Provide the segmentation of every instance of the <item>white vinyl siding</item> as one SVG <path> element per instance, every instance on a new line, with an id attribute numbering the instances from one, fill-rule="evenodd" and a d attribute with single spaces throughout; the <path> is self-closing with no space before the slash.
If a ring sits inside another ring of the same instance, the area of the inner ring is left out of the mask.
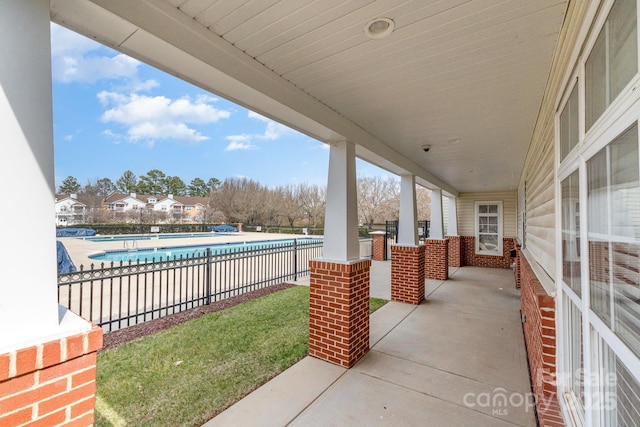
<path id="1" fill-rule="evenodd" d="M 468 236 L 474 236 L 476 232 L 475 227 L 476 222 L 475 207 L 476 202 L 491 201 L 501 201 L 503 205 L 503 224 L 502 222 L 503 237 L 512 238 L 517 236 L 517 192 L 488 192 L 486 193 L 460 193 L 457 200 L 458 228 L 459 235 Z"/>
<path id="2" fill-rule="evenodd" d="M 551 120 L 545 136 L 549 144 L 540 146 L 533 154 L 532 161 L 535 166 L 527 173 L 526 216 L 527 221 L 526 228 L 526 247 L 529 252 L 550 277 L 555 278 L 555 256 L 556 252 L 555 239 L 555 202 L 554 179 L 554 163 L 555 159 L 553 145 L 554 138 L 553 125 Z"/>
<path id="3" fill-rule="evenodd" d="M 555 226 L 554 157 L 556 99 L 563 91 L 563 87 L 572 73 L 573 63 L 576 59 L 573 50 L 580 33 L 585 17 L 589 11 L 589 2 L 569 2 L 566 15 L 568 17 L 561 31 L 560 39 L 563 43 L 558 47 L 541 104 L 541 109 L 534 128 L 531 142 L 520 179 L 518 189 L 518 193 L 524 193 L 524 186 L 526 181 L 526 211 L 520 215 L 526 219 L 526 225 L 521 225 L 526 231 L 526 236 L 522 236 L 521 243 L 526 242 L 525 248 L 530 256 L 529 263 L 535 261 L 551 279 L 555 279 Z M 549 287 L 551 283 L 544 277 L 538 277 L 549 294 L 554 294 L 555 290 Z"/>

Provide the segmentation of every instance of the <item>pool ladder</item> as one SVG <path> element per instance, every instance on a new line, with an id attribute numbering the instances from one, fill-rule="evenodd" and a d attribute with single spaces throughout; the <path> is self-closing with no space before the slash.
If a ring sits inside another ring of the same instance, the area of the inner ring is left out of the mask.
<path id="1" fill-rule="evenodd" d="M 123 248 L 129 251 L 138 251 L 138 247 L 137 240 L 133 240 L 129 241 L 125 240 L 123 242 Z"/>

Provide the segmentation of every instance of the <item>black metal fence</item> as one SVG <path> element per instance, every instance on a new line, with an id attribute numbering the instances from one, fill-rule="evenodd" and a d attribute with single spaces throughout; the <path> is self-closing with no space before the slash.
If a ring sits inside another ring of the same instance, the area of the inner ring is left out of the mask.
<path id="1" fill-rule="evenodd" d="M 86 270 L 81 266 L 77 272 L 59 274 L 58 279 L 58 295 L 59 303 L 79 315 L 102 327 L 108 332 L 207 304 L 285 281 L 295 280 L 309 274 L 309 261 L 322 255 L 322 240 L 293 242 L 278 242 L 268 247 L 249 250 L 242 248 L 235 250 L 229 249 L 219 254 L 212 254 L 211 250 L 193 256 L 148 262 L 125 262 L 102 264 L 97 268 L 92 264 L 90 269 Z"/>
<path id="2" fill-rule="evenodd" d="M 398 235 L 399 223 L 398 219 L 393 221 L 386 221 L 385 228 L 387 240 L 387 244 L 385 246 L 384 259 L 386 260 L 390 258 L 390 245 L 397 243 Z M 430 237 L 429 236 L 430 220 L 418 220 L 417 223 L 417 230 L 418 238 L 422 241 Z"/>

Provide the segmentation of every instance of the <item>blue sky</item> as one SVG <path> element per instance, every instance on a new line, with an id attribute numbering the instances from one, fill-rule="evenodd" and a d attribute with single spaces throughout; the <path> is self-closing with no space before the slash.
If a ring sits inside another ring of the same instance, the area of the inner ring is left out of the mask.
<path id="1" fill-rule="evenodd" d="M 303 182 L 326 185 L 329 151 L 327 145 L 304 135 L 84 37 L 51 23 L 52 45 L 53 107 L 56 187 L 68 176 L 74 176 L 82 186 L 89 180 L 108 178 L 115 182 L 125 170 L 131 170 L 138 178 L 153 169 L 158 169 L 171 176 L 179 176 L 188 185 L 193 178 L 199 177 L 206 181 L 210 178 L 248 177 L 271 187 Z M 363 161 L 357 161 L 358 176 L 389 175 L 384 171 Z"/>

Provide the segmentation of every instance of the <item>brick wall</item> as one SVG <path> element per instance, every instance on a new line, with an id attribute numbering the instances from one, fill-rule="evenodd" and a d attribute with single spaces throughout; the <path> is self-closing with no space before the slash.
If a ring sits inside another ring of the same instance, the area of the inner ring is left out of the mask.
<path id="1" fill-rule="evenodd" d="M 503 251 L 502 256 L 480 255 L 475 253 L 475 236 L 461 236 L 461 245 L 460 249 L 461 255 L 461 266 L 473 266 L 493 268 L 510 268 L 513 260 L 510 256 L 510 251 L 515 248 L 515 239 L 511 238 L 503 238 Z"/>
<path id="2" fill-rule="evenodd" d="M 0 426 L 89 426 L 93 424 L 94 418 L 96 363 L 97 350 L 102 347 L 102 329 L 95 325 L 90 331 L 0 355 Z"/>
<path id="3" fill-rule="evenodd" d="M 413 304 L 417 305 L 424 300 L 425 294 L 425 246 L 403 246 L 393 245 L 391 248 L 391 299 L 395 301 Z"/>
<path id="4" fill-rule="evenodd" d="M 385 260 L 386 233 L 375 233 L 370 233 L 373 240 L 372 243 L 372 260 L 381 261 Z"/>
<path id="5" fill-rule="evenodd" d="M 448 279 L 448 240 L 430 239 L 425 239 L 425 276 L 427 279 L 446 280 Z"/>
<path id="6" fill-rule="evenodd" d="M 536 397 L 536 406 L 540 426 L 563 426 L 564 424 L 557 398 L 556 373 L 556 338 L 555 301 L 553 297 L 547 294 L 524 257 L 520 257 L 521 306 L 522 313 L 525 317 L 524 332 L 531 377 L 533 391 Z"/>
<path id="7" fill-rule="evenodd" d="M 516 287 L 517 289 L 521 288 L 521 258 L 522 256 L 521 251 L 521 247 L 520 245 L 516 243 L 515 248 L 517 252 L 515 253 L 517 253 L 515 261 L 515 272 Z"/>
<path id="8" fill-rule="evenodd" d="M 310 269 L 310 322 L 309 355 L 346 367 L 352 367 L 369 349 L 369 293 L 371 260 L 363 260 L 352 263 L 337 263 L 318 260 L 309 261 Z"/>
<path id="9" fill-rule="evenodd" d="M 445 236 L 448 241 L 448 265 L 451 267 L 461 267 L 462 263 L 461 256 L 462 258 L 461 249 L 461 236 Z"/>

